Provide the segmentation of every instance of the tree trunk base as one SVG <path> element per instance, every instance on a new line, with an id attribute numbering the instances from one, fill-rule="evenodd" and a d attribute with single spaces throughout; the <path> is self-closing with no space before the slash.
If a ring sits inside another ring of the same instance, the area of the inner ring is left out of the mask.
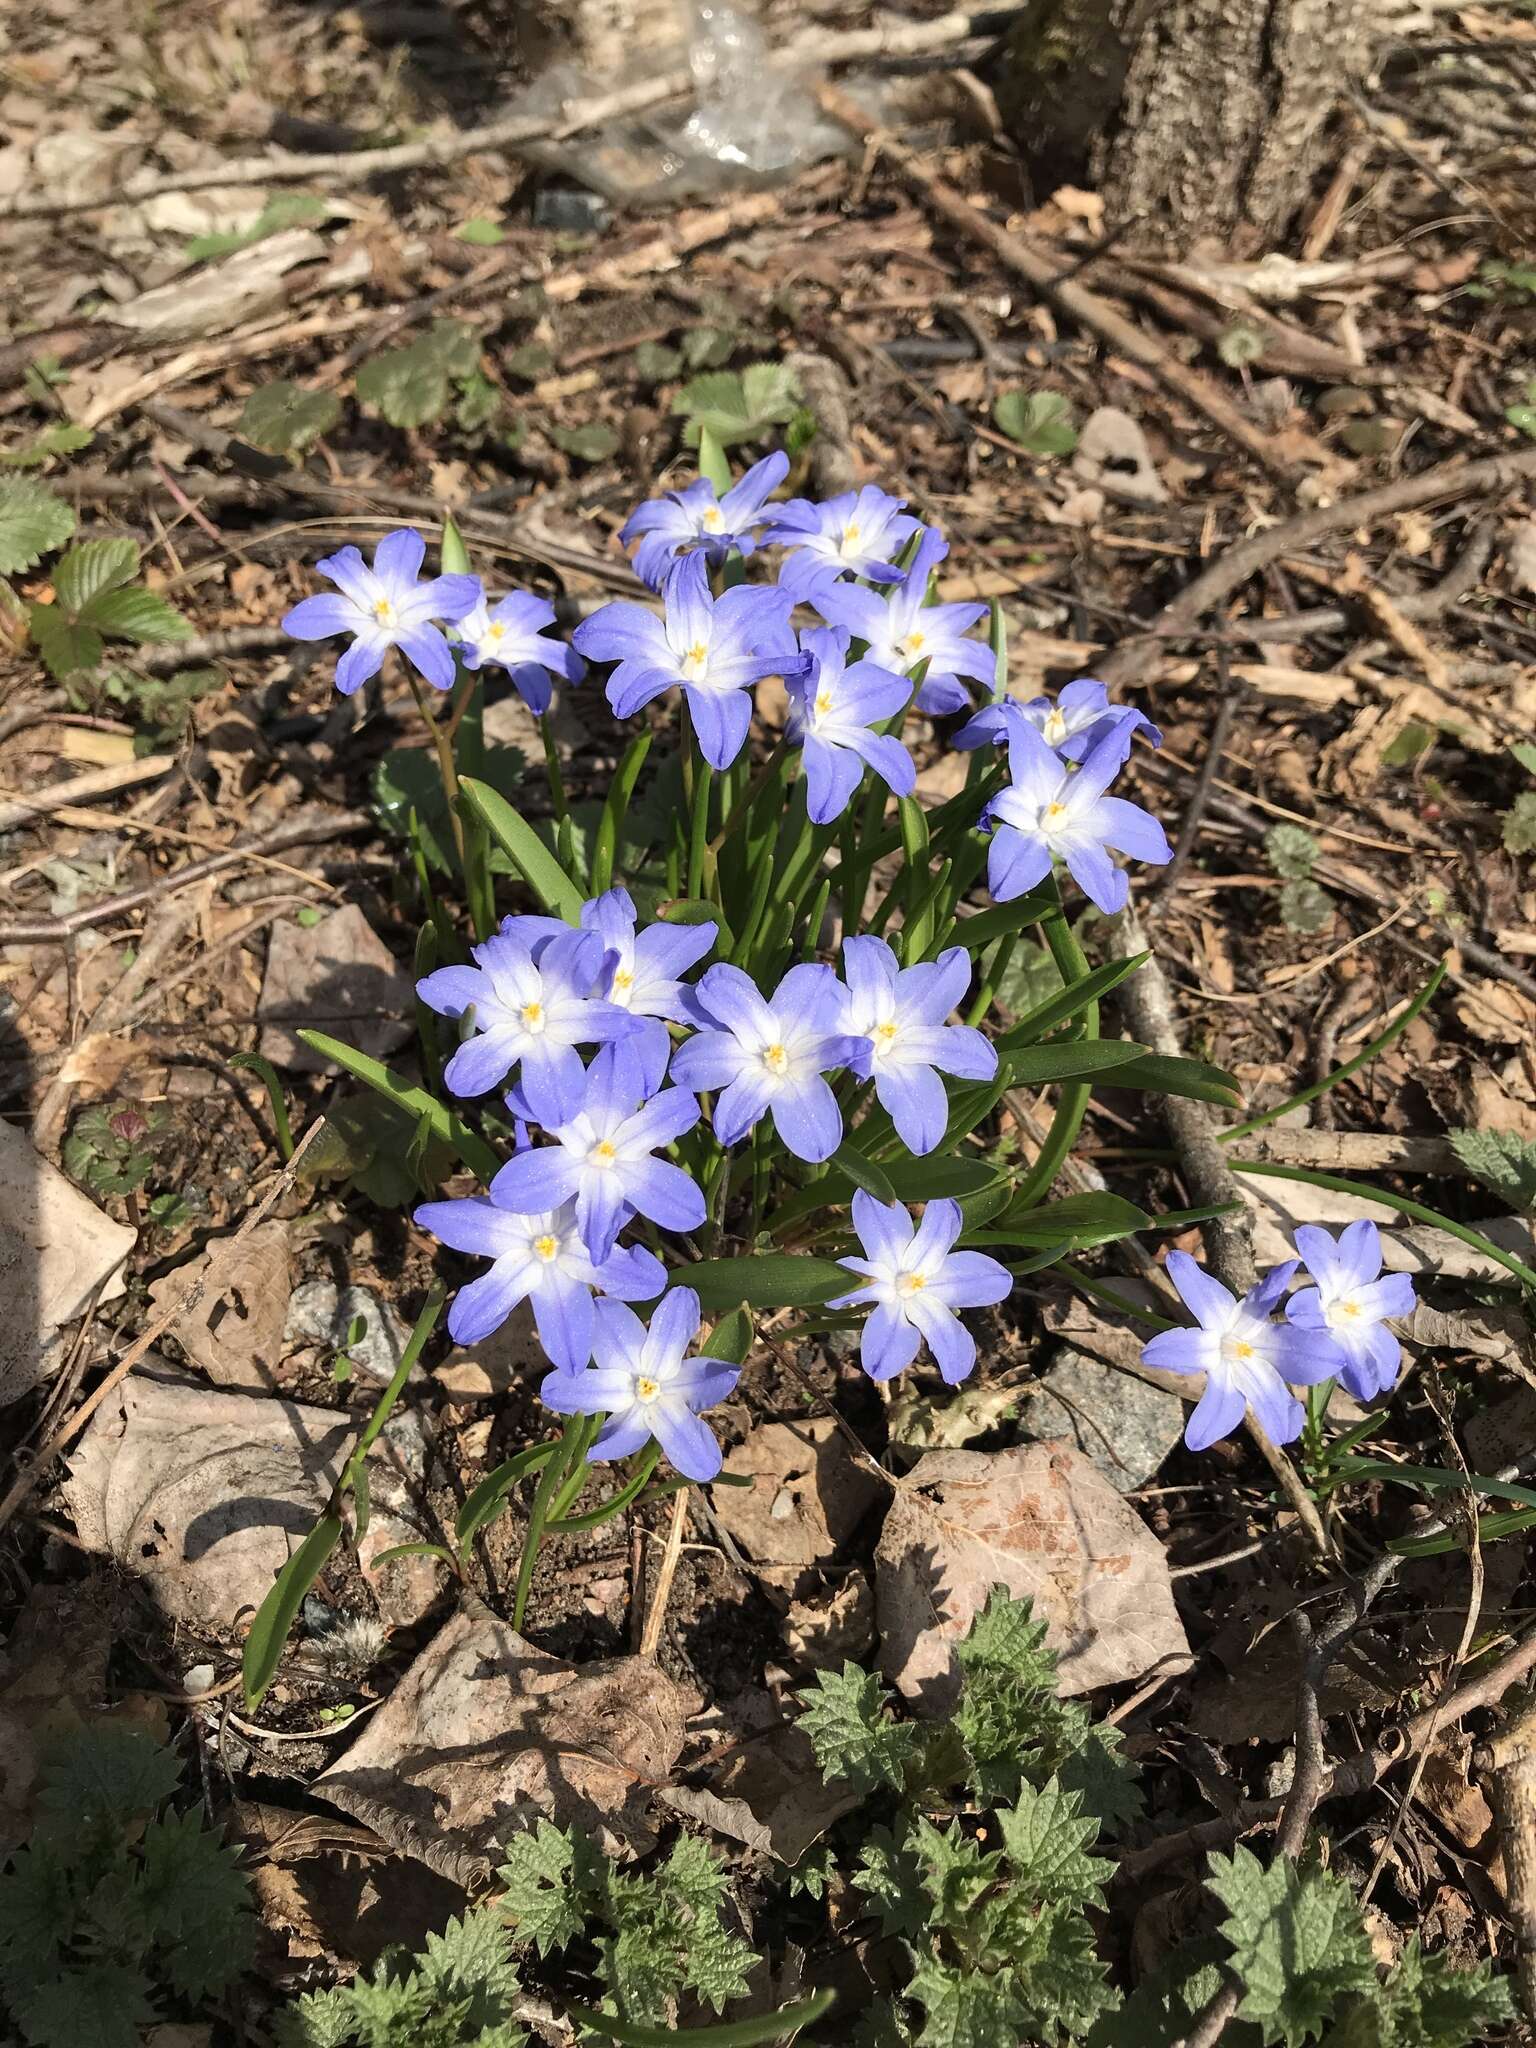
<path id="1" fill-rule="evenodd" d="M 1009 37 L 999 84 L 999 105 L 1044 191 L 1065 179 L 1088 180 L 1104 195 L 1107 221 L 1144 239 L 1186 245 L 1203 235 L 1249 251 L 1274 245 L 1306 202 L 1329 158 L 1342 95 L 1368 68 L 1382 0 L 1032 0 Z"/>

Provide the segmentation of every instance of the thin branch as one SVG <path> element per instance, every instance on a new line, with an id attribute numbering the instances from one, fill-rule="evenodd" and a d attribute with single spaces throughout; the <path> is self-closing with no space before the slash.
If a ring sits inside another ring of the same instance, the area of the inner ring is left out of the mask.
<path id="1" fill-rule="evenodd" d="M 552 114 L 514 114 L 478 127 L 384 148 L 325 154 L 276 152 L 268 156 L 227 161 L 180 172 L 132 176 L 109 193 L 86 199 L 25 195 L 0 207 L 0 220 L 56 218 L 68 214 L 129 206 L 164 195 L 205 189 L 291 183 L 344 186 L 424 168 L 443 168 L 476 153 L 515 154 L 530 144 L 558 140 L 692 96 L 697 83 L 692 68 L 681 68 L 633 81 L 607 94 L 567 102 Z M 1015 9 L 950 13 L 926 22 L 897 22 L 875 28 L 799 38 L 773 54 L 773 68 L 797 70 L 890 56 L 913 56 L 935 51 L 1004 25 Z"/>
<path id="2" fill-rule="evenodd" d="M 1536 476 L 1535 447 L 1473 462 L 1455 461 L 1304 513 L 1237 544 L 1187 586 L 1151 621 L 1145 636 L 1124 643 L 1099 664 L 1098 675 L 1113 687 L 1138 679 L 1165 650 L 1165 642 L 1186 633 L 1254 575 L 1284 555 L 1301 552 L 1328 535 L 1364 528 L 1391 514 L 1437 502 L 1492 494 Z M 1285 622 L 1293 633 L 1305 618 Z"/>

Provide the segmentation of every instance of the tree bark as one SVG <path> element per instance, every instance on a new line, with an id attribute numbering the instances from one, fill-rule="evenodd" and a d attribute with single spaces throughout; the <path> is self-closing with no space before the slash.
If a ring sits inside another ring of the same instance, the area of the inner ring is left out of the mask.
<path id="1" fill-rule="evenodd" d="M 1384 0 L 1031 0 L 1009 38 L 997 96 L 1043 191 L 1066 178 L 1089 182 L 1104 195 L 1108 225 L 1181 247 L 1206 234 L 1247 252 L 1275 245 L 1307 200 L 1329 159 L 1343 95 L 1368 69 Z"/>

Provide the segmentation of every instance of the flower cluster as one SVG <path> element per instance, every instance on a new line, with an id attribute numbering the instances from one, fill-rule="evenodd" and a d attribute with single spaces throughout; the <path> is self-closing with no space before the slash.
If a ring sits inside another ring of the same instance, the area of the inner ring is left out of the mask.
<path id="1" fill-rule="evenodd" d="M 958 1201 L 929 1199 L 920 1214 L 867 1193 L 845 1130 L 875 1104 L 910 1155 L 928 1157 L 954 1136 L 948 1079 L 983 1085 L 999 1077 L 998 1050 L 964 1017 L 978 975 L 970 950 L 946 943 L 954 915 L 926 922 L 903 897 L 900 947 L 861 928 L 862 882 L 843 906 L 840 968 L 816 957 L 814 936 L 756 947 L 712 921 L 642 923 L 623 887 L 597 892 L 571 917 L 512 915 L 473 948 L 469 963 L 439 967 L 417 983 L 420 1001 L 460 1030 L 442 1080 L 458 1098 L 502 1097 L 516 1145 L 483 1194 L 420 1205 L 416 1219 L 452 1248 L 490 1263 L 454 1300 L 448 1327 L 459 1342 L 481 1342 L 525 1301 L 552 1366 L 540 1393 L 558 1414 L 607 1418 L 580 1436 L 590 1460 L 623 1456 L 654 1440 L 687 1478 L 713 1478 L 721 1453 L 701 1414 L 736 1387 L 738 1366 L 689 1353 L 701 1327 L 700 1297 L 657 1254 L 717 1222 L 745 1179 L 755 1192 L 778 1147 L 814 1170 L 853 1161 L 851 1287 L 830 1310 L 865 1310 L 860 1357 L 873 1380 L 888 1381 L 927 1347 L 947 1383 L 972 1371 L 977 1344 L 958 1313 L 1004 1300 L 1012 1278 L 997 1258 L 958 1246 L 965 1221 Z M 283 622 L 300 639 L 348 637 L 335 682 L 352 693 L 396 650 L 436 689 L 498 665 L 537 716 L 598 663 L 613 714 L 626 719 L 675 690 L 704 768 L 734 777 L 717 799 L 692 765 L 685 850 L 692 896 L 750 803 L 743 762 L 758 683 L 777 676 L 788 696 L 784 746 L 804 797 L 799 829 L 815 871 L 840 819 L 844 874 L 874 864 L 849 811 L 870 774 L 876 799 L 913 797 L 917 768 L 901 733 L 909 712 L 964 719 L 952 744 L 988 753 L 970 771 L 990 893 L 1002 903 L 1049 883 L 1059 864 L 1102 913 L 1122 908 L 1129 884 L 1111 853 L 1154 864 L 1172 857 L 1161 825 L 1112 789 L 1139 732 L 1156 747 L 1157 729 L 1090 678 L 1024 701 L 1006 695 L 979 602 L 940 602 L 934 585 L 947 542 L 874 486 L 826 500 L 771 502 L 790 465 L 774 453 L 723 491 L 705 476 L 640 505 L 620 532 L 653 599 L 603 604 L 563 644 L 548 600 L 522 591 L 493 600 L 472 574 L 421 575 L 426 547 L 411 529 L 383 538 L 371 566 L 350 546 L 319 564 L 337 594 L 307 598 Z M 1186 1436 L 1196 1449 L 1229 1432 L 1249 1408 L 1278 1442 L 1296 1435 L 1302 1412 L 1289 1387 L 1337 1376 L 1366 1399 L 1393 1383 L 1399 1349 L 1382 1321 L 1412 1305 L 1407 1280 L 1382 1279 L 1374 1231 L 1358 1225 L 1337 1244 L 1322 1231 L 1297 1233 L 1314 1282 L 1273 1317 L 1297 1267 L 1292 1261 L 1239 1302 L 1184 1255 L 1168 1266 L 1199 1328 L 1166 1332 L 1146 1347 L 1148 1362 L 1207 1379 Z M 774 549 L 776 578 L 748 581 L 744 570 Z M 573 845 L 561 797 L 561 862 Z M 727 823 L 707 841 L 712 804 Z M 783 857 L 758 838 L 752 859 Z"/>
<path id="2" fill-rule="evenodd" d="M 420 1000 L 467 1033 L 443 1072 L 449 1090 L 467 1098 L 501 1088 L 524 1139 L 482 1196 L 421 1205 L 417 1220 L 454 1248 L 491 1259 L 491 1269 L 456 1297 L 449 1326 L 457 1341 L 480 1342 L 525 1298 L 560 1379 L 546 1399 L 576 1414 L 576 1386 L 605 1330 L 633 1351 L 633 1331 L 602 1302 L 654 1300 L 666 1288 L 667 1272 L 650 1251 L 618 1240 L 635 1223 L 686 1236 L 706 1220 L 700 1184 L 667 1153 L 701 1121 L 701 1093 L 712 1094 L 711 1127 L 721 1147 L 736 1147 L 766 1118 L 786 1150 L 810 1164 L 827 1160 L 843 1141 L 844 1114 L 828 1078 L 843 1070 L 869 1081 L 910 1149 L 931 1152 L 944 1136 L 948 1108 L 941 1072 L 982 1080 L 996 1074 L 997 1054 L 979 1031 L 946 1021 L 967 990 L 971 962 L 960 947 L 905 970 L 882 938 L 854 937 L 844 945 L 846 984 L 828 964 L 792 967 L 767 998 L 740 968 L 716 963 L 691 987 L 681 979 L 715 946 L 717 926 L 653 924 L 641 930 L 629 894 L 617 887 L 584 905 L 579 928 L 542 916 L 512 916 L 472 954 L 472 965 L 440 968 L 417 983 Z M 951 1310 L 1001 1298 L 1010 1284 L 1003 1266 L 982 1258 L 989 1280 L 977 1293 L 977 1258 L 947 1253 L 960 1229 L 956 1204 L 930 1204 L 901 1284 L 862 1291 L 855 1299 L 883 1303 L 867 1363 L 879 1378 L 909 1362 L 924 1335 L 947 1374 L 961 1376 L 973 1356 Z M 871 1258 L 888 1262 L 897 1222 L 855 1209 L 855 1225 Z M 686 1403 L 716 1378 L 683 1375 L 672 1398 Z M 911 1334 L 899 1362 L 885 1325 L 895 1316 Z M 671 1386 L 674 1380 L 646 1369 L 641 1380 Z"/>
<path id="3" fill-rule="evenodd" d="M 355 546 L 347 546 L 316 564 L 339 593 L 306 598 L 284 615 L 283 630 L 301 641 L 353 636 L 337 665 L 335 681 L 342 694 L 351 695 L 379 671 L 390 648 L 398 649 L 433 688 L 450 691 L 456 679 L 455 654 L 467 671 L 493 665 L 507 668 L 516 689 L 534 713 L 544 715 L 552 699 L 552 675 L 577 684 L 586 672 L 579 655 L 544 632 L 556 619 L 553 605 L 529 593 L 514 593 L 492 605 L 478 576 L 452 572 L 421 581 L 426 542 L 415 529 L 401 529 L 380 540 L 371 568 Z"/>
<path id="4" fill-rule="evenodd" d="M 1301 1431 L 1305 1413 L 1290 1388 L 1337 1379 L 1358 1399 L 1372 1400 L 1395 1384 L 1401 1357 L 1400 1343 L 1384 1322 L 1412 1313 L 1416 1294 L 1406 1273 L 1382 1274 L 1383 1255 L 1377 1226 L 1363 1220 L 1347 1226 L 1337 1238 L 1318 1226 L 1298 1226 L 1295 1243 L 1303 1258 L 1278 1265 L 1240 1300 L 1185 1253 L 1170 1252 L 1166 1270 L 1197 1326 L 1163 1331 L 1143 1348 L 1144 1363 L 1179 1374 L 1205 1374 L 1206 1387 L 1188 1420 L 1184 1440 L 1191 1450 L 1203 1449 L 1234 1431 L 1250 1411 L 1274 1443 L 1292 1442 Z M 1285 1322 L 1273 1317 L 1303 1261 L 1313 1283 L 1285 1300 Z"/>

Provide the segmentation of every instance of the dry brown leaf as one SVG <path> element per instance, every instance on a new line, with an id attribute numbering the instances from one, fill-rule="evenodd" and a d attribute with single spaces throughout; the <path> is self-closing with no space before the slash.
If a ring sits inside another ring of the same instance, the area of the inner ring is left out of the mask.
<path id="1" fill-rule="evenodd" d="M 1509 529 L 1504 536 L 1505 557 L 1515 590 L 1536 593 L 1536 519 L 1527 519 Z"/>
<path id="2" fill-rule="evenodd" d="M 714 1512 L 727 1531 L 759 1564 L 806 1568 L 828 1564 L 836 1559 L 861 1520 L 880 1497 L 879 1483 L 853 1461 L 832 1417 L 816 1417 L 789 1423 L 767 1423 L 752 1429 L 745 1442 L 727 1454 L 723 1470 L 734 1476 L 751 1478 L 751 1486 L 720 1486 L 713 1496 Z"/>
<path id="3" fill-rule="evenodd" d="M 1096 408 L 1085 421 L 1071 459 L 1071 470 L 1085 485 L 1109 488 L 1117 499 L 1131 499 L 1142 504 L 1165 504 L 1169 494 L 1153 463 L 1144 432 L 1139 422 L 1117 407 L 1103 406 Z"/>
<path id="4" fill-rule="evenodd" d="M 830 1596 L 792 1601 L 786 1617 L 784 1634 L 789 1652 L 800 1662 L 817 1669 L 840 1669 L 846 1661 L 862 1662 L 875 1643 L 875 1611 L 872 1585 L 862 1570 L 850 1572 Z"/>
<path id="5" fill-rule="evenodd" d="M 817 1767 L 810 1741 L 795 1727 L 786 1725 L 732 1746 L 704 1787 L 670 1787 L 661 1794 L 662 1802 L 673 1810 L 786 1865 L 794 1865 L 836 1819 L 859 1804 L 859 1796 L 845 1785 L 840 1791 L 828 1785 Z"/>
<path id="6" fill-rule="evenodd" d="M 302 1044 L 293 1033 L 298 1025 L 314 1027 L 374 1057 L 384 1057 L 409 1038 L 413 986 L 356 905 L 348 905 L 308 929 L 287 921 L 273 928 L 260 998 L 261 1052 L 265 1058 L 296 1072 L 333 1073 L 336 1069 Z"/>
<path id="7" fill-rule="evenodd" d="M 277 1368 L 284 1354 L 284 1328 L 293 1284 L 288 1223 L 276 1218 L 261 1223 L 242 1240 L 235 1264 L 221 1273 L 221 1292 L 205 1296 L 189 1313 L 176 1317 L 167 1330 L 190 1359 L 217 1385 L 242 1392 L 270 1392 L 277 1384 Z M 199 1258 L 156 1281 L 149 1290 L 152 1308 L 161 1310 L 207 1274 L 215 1260 L 227 1257 L 227 1240 L 213 1239 Z"/>
<path id="8" fill-rule="evenodd" d="M 930 1452 L 912 1470 L 889 1510 L 876 1555 L 878 1608 L 885 1675 L 923 1712 L 938 1715 L 952 1710 L 960 1683 L 954 1648 L 996 1584 L 1033 1601 L 1060 1661 L 1061 1690 L 1068 1695 L 1187 1666 L 1188 1644 L 1173 1601 L 1166 1560 L 1157 1540 L 1086 1457 L 1065 1445 L 1027 1445 L 989 1454 L 960 1451 Z"/>
<path id="9" fill-rule="evenodd" d="M 143 1580 L 165 1616 L 224 1635 L 242 1612 L 256 1608 L 294 1547 L 314 1527 L 353 1438 L 350 1420 L 336 1413 L 272 1398 L 213 1392 L 165 1366 L 145 1363 L 106 1400 L 71 1458 L 63 1493 L 82 1542 Z"/>
<path id="10" fill-rule="evenodd" d="M 318 1779 L 313 1789 L 395 1846 L 457 1883 L 475 1883 L 507 1834 L 545 1819 L 579 1826 L 611 1852 L 649 1847 L 655 1838 L 644 1818 L 650 1796 L 673 1769 L 696 1698 L 649 1661 L 634 1657 L 601 1660 L 575 1667 L 537 1649 L 473 1598 L 440 1629 L 343 1757 Z"/>
<path id="11" fill-rule="evenodd" d="M 8 1308 L 0 1337 L 0 1406 L 18 1400 L 57 1368 L 64 1352 L 59 1327 L 74 1321 L 88 1306 L 116 1299 L 124 1290 L 121 1267 L 136 1242 L 136 1232 L 108 1217 L 34 1148 L 24 1131 L 0 1121 L 0 1288 Z"/>
<path id="12" fill-rule="evenodd" d="M 1505 982 L 1478 981 L 1456 998 L 1454 1009 L 1459 1020 L 1473 1036 L 1490 1043 L 1521 1045 L 1531 1042 L 1536 1033 L 1536 1003 Z"/>

